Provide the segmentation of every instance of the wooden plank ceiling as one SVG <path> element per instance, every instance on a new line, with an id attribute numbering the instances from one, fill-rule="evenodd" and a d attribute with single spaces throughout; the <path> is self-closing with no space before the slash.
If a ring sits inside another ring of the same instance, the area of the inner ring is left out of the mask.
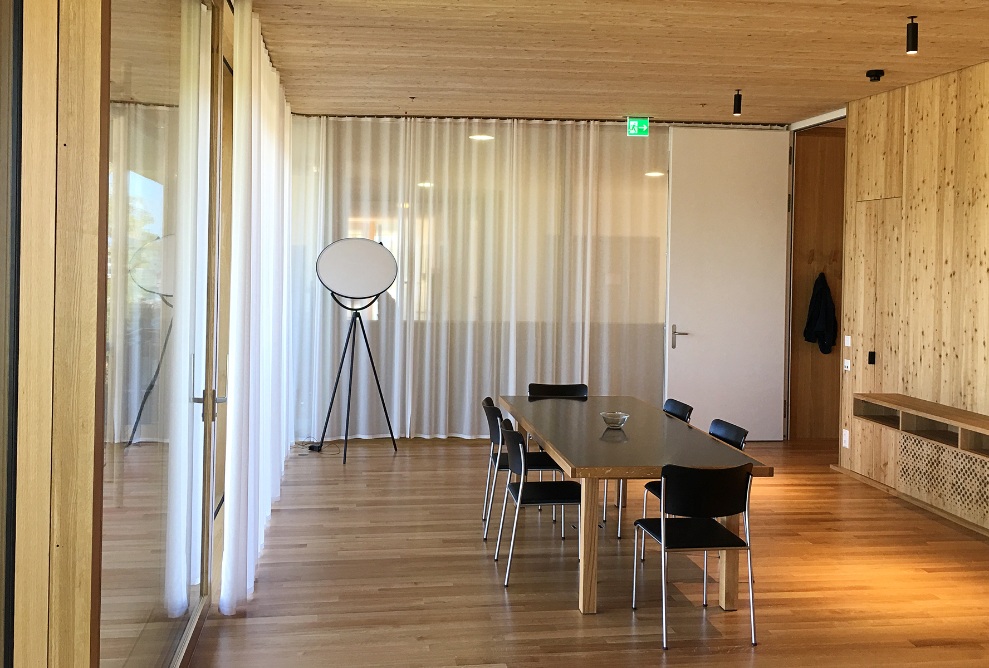
<path id="1" fill-rule="evenodd" d="M 648 115 L 658 120 L 763 123 L 788 123 L 833 110 L 853 100 L 989 60 L 989 3 L 984 0 L 911 0 L 895 2 L 800 0 L 528 0 L 520 3 L 502 0 L 253 0 L 274 65 L 280 71 L 293 112 L 307 114 L 621 119 L 627 115 Z M 911 13 L 920 17 L 920 54 L 905 55 L 905 26 Z M 742 88 L 744 101 L 742 118 L 731 116 L 732 94 Z M 864 72 L 874 67 L 887 70 L 880 83 L 869 83 Z"/>

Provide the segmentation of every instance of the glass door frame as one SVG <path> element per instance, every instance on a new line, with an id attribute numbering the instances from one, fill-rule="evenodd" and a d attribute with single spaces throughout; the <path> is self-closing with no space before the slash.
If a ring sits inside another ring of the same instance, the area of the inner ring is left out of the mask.
<path id="1" fill-rule="evenodd" d="M 202 394 L 193 400 L 202 403 L 203 444 L 201 522 L 200 579 L 199 598 L 171 665 L 177 667 L 188 663 L 212 604 L 212 587 L 213 513 L 215 493 L 216 419 L 218 404 L 226 400 L 217 396 L 218 370 L 217 359 L 219 311 L 220 228 L 222 217 L 221 179 L 223 103 L 223 23 L 226 0 L 199 0 L 209 10 L 210 20 L 209 146 L 208 171 L 209 187 L 208 204 L 206 302 L 205 375 L 203 379 Z"/>

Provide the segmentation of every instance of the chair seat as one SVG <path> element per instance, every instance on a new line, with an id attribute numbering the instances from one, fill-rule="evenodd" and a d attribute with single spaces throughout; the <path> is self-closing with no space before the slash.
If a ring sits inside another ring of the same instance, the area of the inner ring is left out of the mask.
<path id="1" fill-rule="evenodd" d="M 581 486 L 579 482 L 567 480 L 569 481 L 534 481 L 526 482 L 523 487 L 523 498 L 519 499 L 519 483 L 510 483 L 508 489 L 513 499 L 520 505 L 579 505 L 581 496 Z"/>
<path id="2" fill-rule="evenodd" d="M 562 472 L 562 467 L 552 459 L 548 453 L 541 451 L 536 452 L 529 452 L 526 457 L 527 469 L 530 471 L 558 471 Z M 503 452 L 499 461 L 497 452 L 491 455 L 492 461 L 498 461 L 498 471 L 504 471 L 509 469 L 508 455 Z"/>
<path id="3" fill-rule="evenodd" d="M 743 539 L 716 520 L 708 518 L 682 518 L 676 517 L 666 519 L 667 550 L 701 550 L 744 549 L 748 546 Z M 655 540 L 661 543 L 661 518 L 642 518 L 634 522 L 635 526 L 641 528 Z"/>

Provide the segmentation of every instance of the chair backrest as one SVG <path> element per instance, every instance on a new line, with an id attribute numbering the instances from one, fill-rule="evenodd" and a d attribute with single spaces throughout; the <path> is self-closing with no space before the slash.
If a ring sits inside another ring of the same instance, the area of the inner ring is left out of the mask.
<path id="1" fill-rule="evenodd" d="M 711 423 L 709 431 L 710 435 L 729 444 L 743 451 L 748 431 L 734 424 L 718 419 L 714 419 Z"/>
<path id="2" fill-rule="evenodd" d="M 588 395 L 588 389 L 586 384 L 552 384 L 530 383 L 528 386 L 528 397 L 532 399 L 561 398 L 586 399 Z"/>
<path id="3" fill-rule="evenodd" d="M 662 468 L 662 491 L 665 513 L 682 517 L 698 517 L 711 518 L 731 516 L 747 511 L 752 468 L 752 464 L 748 463 L 740 466 L 728 468 L 694 468 L 668 464 Z"/>
<path id="4" fill-rule="evenodd" d="M 489 428 L 491 442 L 498 446 L 502 443 L 501 436 L 501 426 L 502 414 L 499 408 L 494 405 L 490 398 L 486 398 L 481 404 L 486 416 Z"/>
<path id="5" fill-rule="evenodd" d="M 672 398 L 669 398 L 664 402 L 663 411 L 667 414 L 684 422 L 689 423 L 693 407 L 687 404 Z"/>
<path id="6" fill-rule="evenodd" d="M 508 452 L 509 468 L 512 473 L 522 476 L 525 470 L 525 440 L 521 433 L 514 429 L 510 420 L 504 419 L 501 424 L 501 436 Z"/>

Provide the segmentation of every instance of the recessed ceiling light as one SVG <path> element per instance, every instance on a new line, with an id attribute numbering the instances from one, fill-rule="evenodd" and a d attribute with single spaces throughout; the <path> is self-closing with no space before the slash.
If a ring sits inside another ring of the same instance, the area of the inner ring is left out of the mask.
<path id="1" fill-rule="evenodd" d="M 469 139 L 477 141 L 489 141 L 494 139 L 494 137 L 490 135 L 484 134 L 475 134 L 469 136 Z"/>
<path id="2" fill-rule="evenodd" d="M 417 183 L 417 186 L 421 188 L 429 188 L 433 187 L 434 184 L 430 182 L 419 182 L 421 183 Z"/>
<path id="3" fill-rule="evenodd" d="M 650 177 L 660 177 L 665 175 L 665 173 L 660 171 L 651 171 L 645 173 L 645 176 Z"/>

